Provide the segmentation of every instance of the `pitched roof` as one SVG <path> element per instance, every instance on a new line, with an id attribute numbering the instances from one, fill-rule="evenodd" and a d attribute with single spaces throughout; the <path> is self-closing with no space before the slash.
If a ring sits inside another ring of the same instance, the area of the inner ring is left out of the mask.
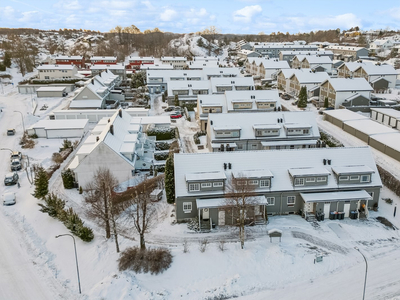
<path id="1" fill-rule="evenodd" d="M 325 72 L 297 72 L 291 76 L 296 76 L 300 84 L 315 83 L 321 83 L 330 78 L 328 74 Z"/>
<path id="2" fill-rule="evenodd" d="M 373 91 L 373 89 L 368 82 L 363 78 L 331 78 L 329 79 L 324 82 L 329 81 L 332 86 L 336 92 L 341 91 Z"/>

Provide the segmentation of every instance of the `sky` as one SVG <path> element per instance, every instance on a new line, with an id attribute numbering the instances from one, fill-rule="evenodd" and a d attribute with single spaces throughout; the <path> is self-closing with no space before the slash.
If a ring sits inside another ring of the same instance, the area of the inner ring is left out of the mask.
<path id="1" fill-rule="evenodd" d="M 106 32 L 118 25 L 123 27 L 133 25 L 137 26 L 141 31 L 157 27 L 163 32 L 187 33 L 200 31 L 210 26 L 215 26 L 223 33 L 252 34 L 278 32 L 293 33 L 332 29 L 346 30 L 358 25 L 362 30 L 391 28 L 397 30 L 400 26 L 400 0 L 386 0 L 378 5 L 376 1 L 368 0 L 339 0 L 333 1 L 319 0 L 95 0 L 0 0 L 0 27 L 14 28 L 59 29 L 87 29 Z"/>

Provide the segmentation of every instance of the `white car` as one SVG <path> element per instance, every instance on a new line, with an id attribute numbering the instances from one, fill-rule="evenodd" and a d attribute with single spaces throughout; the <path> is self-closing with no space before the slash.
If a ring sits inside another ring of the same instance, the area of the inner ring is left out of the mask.
<path id="1" fill-rule="evenodd" d="M 16 203 L 16 200 L 15 193 L 5 193 L 3 196 L 3 205 L 12 205 Z"/>

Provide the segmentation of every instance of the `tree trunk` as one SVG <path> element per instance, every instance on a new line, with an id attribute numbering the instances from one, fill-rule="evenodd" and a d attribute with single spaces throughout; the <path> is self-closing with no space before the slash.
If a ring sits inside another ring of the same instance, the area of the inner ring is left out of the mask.
<path id="1" fill-rule="evenodd" d="M 111 236 L 111 233 L 109 217 L 108 199 L 107 192 L 105 185 L 105 182 L 103 182 L 103 190 L 104 196 L 103 194 L 104 200 L 104 207 L 105 223 L 106 237 L 108 240 Z"/>
<path id="2" fill-rule="evenodd" d="M 115 220 L 113 220 L 113 231 L 115 240 L 116 248 L 116 252 L 119 253 L 120 251 L 118 241 L 118 237 L 116 225 Z"/>
<path id="3" fill-rule="evenodd" d="M 144 235 L 144 233 L 141 233 L 140 236 L 140 249 L 144 250 L 145 248 L 146 250 Z"/>

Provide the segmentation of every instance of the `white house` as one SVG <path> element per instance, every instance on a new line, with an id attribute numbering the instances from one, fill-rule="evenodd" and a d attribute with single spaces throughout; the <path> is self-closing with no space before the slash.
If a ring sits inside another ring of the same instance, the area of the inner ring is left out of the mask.
<path id="1" fill-rule="evenodd" d="M 253 78 L 249 77 L 236 77 L 232 78 L 212 78 L 210 79 L 211 83 L 211 89 L 212 93 L 218 94 L 219 93 L 225 93 L 225 91 L 236 91 L 251 90 L 255 90 L 254 82 Z"/>
<path id="2" fill-rule="evenodd" d="M 369 44 L 370 46 L 370 50 L 375 52 L 376 53 L 387 50 L 389 50 L 393 47 L 394 43 L 393 40 L 389 39 L 377 39 L 375 40 Z"/>
<path id="3" fill-rule="evenodd" d="M 163 65 L 164 64 L 171 65 L 175 68 L 173 69 L 177 69 L 181 70 L 187 68 L 187 58 L 185 57 L 170 57 L 162 56 L 160 59 Z"/>
<path id="4" fill-rule="evenodd" d="M 75 179 L 78 184 L 84 188 L 88 183 L 92 181 L 95 173 L 99 168 L 108 168 L 116 178 L 119 183 L 125 182 L 134 176 L 135 170 L 142 169 L 148 170 L 153 164 L 154 148 L 154 140 L 149 139 L 142 133 L 140 125 L 131 123 L 131 116 L 123 110 L 118 110 L 111 118 L 103 118 L 94 129 L 78 150 L 75 157 L 68 167 L 75 173 Z"/>
<path id="5" fill-rule="evenodd" d="M 74 65 L 42 65 L 38 67 L 37 67 L 39 79 L 41 80 L 62 79 L 72 79 L 83 78 L 83 76 L 78 73 L 78 68 Z"/>

